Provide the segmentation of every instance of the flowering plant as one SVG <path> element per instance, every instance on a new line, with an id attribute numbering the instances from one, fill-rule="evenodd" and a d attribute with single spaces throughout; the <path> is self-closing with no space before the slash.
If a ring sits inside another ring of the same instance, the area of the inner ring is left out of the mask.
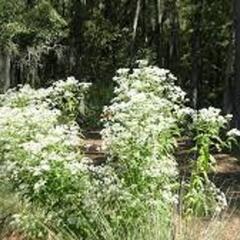
<path id="1" fill-rule="evenodd" d="M 123 183 L 125 188 L 139 201 L 136 207 L 145 206 L 148 210 L 153 206 L 159 210 L 163 211 L 169 222 L 172 206 L 176 206 L 178 198 L 176 194 L 178 174 L 176 161 L 173 154 L 177 143 L 175 138 L 180 135 L 180 129 L 178 125 L 177 111 L 182 109 L 186 100 L 184 92 L 174 84 L 176 79 L 169 71 L 155 67 L 147 66 L 140 64 L 139 68 L 134 68 L 131 74 L 129 69 L 122 69 L 118 70 L 117 75 L 114 79 L 118 84 L 115 90 L 116 97 L 112 100 L 112 104 L 104 109 L 105 123 L 105 127 L 102 133 L 105 148 L 109 156 L 108 163 L 114 168 L 116 173 Z"/>
<path id="2" fill-rule="evenodd" d="M 19 89 L 12 89 L 8 90 L 4 95 L 0 95 L 0 106 L 18 107 L 25 107 L 31 105 L 45 105 L 49 108 L 55 108 L 61 111 L 61 115 L 62 121 L 66 121 L 77 120 L 78 116 L 84 114 L 85 110 L 85 96 L 88 90 L 91 85 L 90 83 L 81 83 L 77 81 L 74 77 L 68 77 L 67 80 L 60 80 L 56 82 L 51 86 L 47 88 L 41 88 L 36 90 L 30 87 L 30 85 L 19 86 Z"/>
<path id="3" fill-rule="evenodd" d="M 160 69 L 156 67 L 149 67 L 144 64 L 140 64 L 139 68 L 133 69 L 131 73 L 129 69 L 120 69 L 117 75 L 114 79 L 118 85 L 115 90 L 116 96 L 109 107 L 105 108 L 105 128 L 102 133 L 104 141 L 105 147 L 109 155 L 108 162 L 114 166 L 119 177 L 124 179 L 125 186 L 131 189 L 136 195 L 150 191 L 150 201 L 168 208 L 176 199 L 175 190 L 176 190 L 178 174 L 176 161 L 173 154 L 177 143 L 176 138 L 182 134 L 187 135 L 192 138 L 196 145 L 193 149 L 197 158 L 190 164 L 191 175 L 184 186 L 184 197 L 183 201 L 185 213 L 189 214 L 206 215 L 220 212 L 227 206 L 225 195 L 209 180 L 208 173 L 214 169 L 215 160 L 211 152 L 213 147 L 219 149 L 227 145 L 229 141 L 224 142 L 221 137 L 221 130 L 226 130 L 231 117 L 221 115 L 220 110 L 212 107 L 197 111 L 185 106 L 186 102 L 185 94 L 179 87 L 175 85 L 175 78 L 168 70 Z M 229 138 L 240 134 L 235 130 L 228 132 Z"/>
<path id="4" fill-rule="evenodd" d="M 85 114 L 85 110 L 86 106 L 85 101 L 85 96 L 87 93 L 91 84 L 89 83 L 81 83 L 77 81 L 74 77 L 68 77 L 66 81 L 61 80 L 54 83 L 52 91 L 49 97 L 53 106 L 61 110 L 65 119 L 63 120 L 77 120 L 78 117 Z"/>
<path id="5" fill-rule="evenodd" d="M 195 152 L 196 158 L 190 167 L 191 171 L 191 176 L 186 185 L 186 194 L 184 197 L 184 207 L 187 214 L 204 215 L 212 214 L 213 213 L 218 214 L 227 207 L 227 203 L 226 198 L 223 192 L 215 186 L 215 184 L 209 179 L 208 174 L 209 172 L 214 171 L 216 161 L 214 157 L 211 153 L 212 147 L 220 151 L 222 147 L 228 145 L 221 139 L 221 131 L 228 128 L 229 122 L 231 119 L 231 115 L 224 116 L 220 115 L 221 110 L 211 107 L 207 109 L 205 108 L 195 112 L 192 116 L 192 123 L 189 128 L 193 136 L 195 144 L 193 151 Z"/>
<path id="6" fill-rule="evenodd" d="M 71 101 L 78 104 L 78 100 L 83 98 L 81 94 L 86 90 L 87 84 L 80 84 L 73 79 L 69 79 L 65 82 L 61 81 L 46 89 L 33 90 L 29 85 L 21 87 L 19 90 L 10 90 L 5 94 L 0 96 L 2 100 L 0 108 L 0 153 L 1 157 L 0 174 L 0 178 L 12 184 L 13 189 L 24 200 L 30 203 L 37 208 L 42 208 L 45 215 L 44 223 L 51 222 L 55 222 L 56 226 L 62 226 L 66 224 L 73 229 L 83 229 L 85 222 L 80 216 L 84 211 L 84 207 L 79 207 L 84 200 L 91 188 L 90 173 L 88 166 L 92 161 L 84 157 L 80 150 L 82 145 L 81 134 L 79 127 L 72 117 L 75 115 L 75 109 L 63 107 Z M 35 226 L 37 225 L 25 220 L 29 218 L 23 213 L 15 216 L 16 223 L 22 224 L 23 230 L 32 230 L 34 234 L 42 234 L 41 230 L 32 229 L 28 226 Z M 60 92 L 64 89 L 70 94 L 67 97 L 61 96 Z M 76 89 L 82 90 L 80 96 L 77 95 Z M 75 100 L 75 93 L 78 97 Z"/>

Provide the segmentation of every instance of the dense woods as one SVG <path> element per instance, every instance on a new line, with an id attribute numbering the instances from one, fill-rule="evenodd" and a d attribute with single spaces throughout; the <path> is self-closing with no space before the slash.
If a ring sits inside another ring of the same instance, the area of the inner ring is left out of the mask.
<path id="1" fill-rule="evenodd" d="M 188 93 L 192 100 L 192 106 L 199 107 L 212 104 L 222 108 L 227 112 L 234 112 L 237 119 L 239 114 L 238 108 L 239 96 L 239 55 L 239 1 L 225 1 L 221 2 L 204 0 L 199 1 L 189 0 L 140 0 L 132 1 L 126 0 L 116 1 L 100 0 L 96 1 L 66 0 L 57 1 L 53 0 L 35 0 L 31 1 L 21 0 L 0 0 L 0 6 L 1 78 L 1 89 L 5 90 L 10 86 L 27 82 L 35 86 L 47 85 L 54 80 L 72 75 L 81 81 L 88 81 L 97 83 L 99 87 L 103 86 L 111 88 L 113 76 L 117 68 L 131 66 L 138 59 L 148 58 L 151 63 L 171 70 L 179 78 L 179 83 Z"/>

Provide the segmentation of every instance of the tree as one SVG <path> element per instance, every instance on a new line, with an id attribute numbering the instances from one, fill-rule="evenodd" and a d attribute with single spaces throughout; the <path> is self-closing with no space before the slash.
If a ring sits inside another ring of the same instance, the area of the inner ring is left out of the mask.
<path id="1" fill-rule="evenodd" d="M 199 87 L 200 83 L 201 73 L 202 64 L 201 55 L 202 27 L 202 18 L 203 4 L 203 0 L 197 0 L 195 4 L 193 14 L 192 23 L 193 21 L 192 42 L 192 48 L 191 52 L 192 58 L 192 71 L 191 76 L 192 96 L 192 104 L 194 108 L 198 108 L 199 94 Z"/>
<path id="2" fill-rule="evenodd" d="M 86 21 L 87 17 L 87 7 L 85 1 L 79 0 L 73 0 L 71 6 L 71 14 L 70 27 L 69 25 L 70 31 L 70 38 L 72 50 L 72 60 L 73 70 L 72 74 L 74 74 L 78 80 L 82 78 L 81 73 L 81 61 L 83 49 L 82 41 L 83 37 L 83 30 L 84 22 Z"/>
<path id="3" fill-rule="evenodd" d="M 233 93 L 233 107 L 234 121 L 234 125 L 239 128 L 240 128 L 240 1 L 238 0 L 234 0 L 234 6 L 233 4 L 234 14 L 234 19 L 235 39 L 235 55 L 234 70 L 234 74 Z"/>

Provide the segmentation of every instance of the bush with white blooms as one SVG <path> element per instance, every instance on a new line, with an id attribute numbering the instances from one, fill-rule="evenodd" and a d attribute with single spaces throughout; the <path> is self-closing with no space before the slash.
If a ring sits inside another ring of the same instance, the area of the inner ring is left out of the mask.
<path id="1" fill-rule="evenodd" d="M 103 115 L 104 127 L 102 135 L 107 158 L 106 163 L 96 166 L 91 159 L 85 157 L 81 150 L 83 144 L 81 131 L 76 121 L 84 111 L 84 99 L 90 84 L 80 83 L 73 77 L 56 82 L 48 88 L 36 90 L 27 85 L 12 89 L 0 96 L 0 181 L 10 183 L 12 188 L 28 207 L 13 217 L 13 223 L 32 238 L 45 239 L 50 229 L 66 229 L 82 239 L 171 239 L 172 213 L 179 203 L 178 195 L 179 189 L 179 175 L 175 152 L 178 145 L 177 138 L 186 133 L 194 140 L 197 158 L 193 160 L 191 177 L 184 186 L 184 209 L 187 214 L 200 213 L 208 214 L 223 209 L 226 205 L 225 197 L 209 179 L 207 175 L 214 165 L 213 157 L 210 153 L 211 147 L 223 145 L 219 133 L 227 127 L 230 118 L 221 116 L 219 110 L 212 108 L 195 111 L 186 107 L 186 94 L 175 84 L 176 78 L 167 70 L 148 65 L 143 61 L 138 61 L 139 67 L 132 69 L 119 69 L 114 80 L 117 84 L 111 106 L 105 107 Z M 230 139 L 240 135 L 236 130 L 232 130 L 227 134 Z M 152 226 L 160 226 L 161 230 L 151 231 Z M 137 226 L 141 226 L 140 230 L 136 232 Z"/>
<path id="2" fill-rule="evenodd" d="M 117 75 L 114 79 L 118 85 L 115 89 L 116 97 L 112 100 L 112 104 L 104 109 L 105 127 L 102 133 L 104 143 L 104 147 L 108 154 L 108 164 L 112 166 L 126 189 L 139 200 L 136 209 L 144 208 L 148 213 L 154 209 L 155 214 L 166 221 L 166 224 L 170 224 L 173 207 L 177 205 L 178 201 L 177 191 L 178 187 L 178 175 L 177 164 L 174 154 L 177 143 L 176 139 L 180 134 L 178 111 L 184 107 L 185 101 L 185 93 L 180 88 L 175 85 L 176 78 L 167 70 L 145 65 L 141 60 L 139 68 L 133 69 L 131 73 L 129 69 L 122 69 L 118 70 Z M 136 218 L 141 218 L 143 214 L 140 211 L 132 212 Z M 138 217 L 136 213 L 140 213 Z"/>
<path id="3" fill-rule="evenodd" d="M 0 113 L 0 177 L 4 182 L 8 181 L 25 202 L 33 204 L 32 209 L 40 208 L 45 213 L 41 220 L 45 224 L 52 221 L 58 226 L 74 226 L 74 228 L 79 229 L 78 225 L 84 225 L 84 219 L 80 217 L 84 208 L 78 208 L 87 192 L 91 191 L 90 177 L 88 167 L 90 160 L 84 157 L 80 150 L 82 145 L 81 133 L 78 125 L 75 120 L 80 110 L 79 105 L 83 100 L 89 84 L 85 83 L 80 83 L 73 78 L 69 78 L 65 81 L 58 81 L 48 88 L 35 90 L 28 85 L 22 86 L 18 89 L 12 89 L 0 96 L 1 100 Z M 14 217 L 17 223 L 22 226 L 24 231 L 28 230 L 32 234 L 36 234 L 36 237 L 44 236 L 43 231 L 32 229 L 34 225 L 30 215 L 20 214 Z M 38 228 L 41 229 L 41 224 L 38 224 Z"/>
<path id="4" fill-rule="evenodd" d="M 152 66 L 148 66 L 144 61 L 140 61 L 137 69 L 120 69 L 114 79 L 117 83 L 115 90 L 116 96 L 112 101 L 111 105 L 104 110 L 105 122 L 105 128 L 102 132 L 105 148 L 109 156 L 108 161 L 114 168 L 126 187 L 141 200 L 140 204 L 160 206 L 170 217 L 173 207 L 177 205 L 179 185 L 177 162 L 174 155 L 178 137 L 182 135 L 190 137 L 195 145 L 193 149 L 197 158 L 190 159 L 189 170 L 192 176 L 183 183 L 183 204 L 182 208 L 186 214 L 205 215 L 221 212 L 227 206 L 225 195 L 208 179 L 208 173 L 214 169 L 215 161 L 211 151 L 213 147 L 220 149 L 228 144 L 223 142 L 220 136 L 222 131 L 227 129 L 231 116 L 222 116 L 219 110 L 212 107 L 197 111 L 185 106 L 187 101 L 185 92 L 180 87 L 176 86 L 176 78 L 167 70 Z M 228 135 L 237 135 L 233 129 Z"/>

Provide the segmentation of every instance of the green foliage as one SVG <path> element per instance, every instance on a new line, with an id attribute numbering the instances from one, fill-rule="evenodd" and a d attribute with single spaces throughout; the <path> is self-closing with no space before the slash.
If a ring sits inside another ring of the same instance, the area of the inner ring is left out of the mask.
<path id="1" fill-rule="evenodd" d="M 191 95 L 192 87 L 191 85 L 193 58 L 192 48 L 194 43 L 194 37 L 197 31 L 200 36 L 200 40 L 199 48 L 195 54 L 197 59 L 200 63 L 198 67 L 200 71 L 199 79 L 201 79 L 198 87 L 199 91 L 199 106 L 202 107 L 212 105 L 219 107 L 223 107 L 223 96 L 226 89 L 226 80 L 232 75 L 232 45 L 233 41 L 232 36 L 232 26 L 233 22 L 232 15 L 232 2 L 228 1 L 222 1 L 222 5 L 217 1 L 206 2 L 202 1 L 182 0 L 177 2 L 179 2 L 180 26 L 182 47 L 180 54 L 181 58 L 179 71 L 184 89 L 185 87 Z M 199 27 L 198 25 L 197 21 L 199 21 Z"/>
<path id="2" fill-rule="evenodd" d="M 91 84 L 87 83 L 79 83 L 74 77 L 70 77 L 65 81 L 60 81 L 53 83 L 53 88 L 49 97 L 52 103 L 53 107 L 55 107 L 60 110 L 61 110 L 63 117 L 63 121 L 68 121 L 66 122 L 72 121 L 70 120 L 76 121 L 80 118 L 85 115 L 86 110 L 86 106 L 85 97 L 86 96 L 88 91 Z"/>
<path id="3" fill-rule="evenodd" d="M 1 11 L 0 20 L 0 41 L 3 47 L 9 47 L 11 48 L 20 46 L 20 48 L 44 42 L 49 41 L 57 36 L 59 37 L 64 31 L 63 30 L 64 26 L 66 26 L 66 22 L 57 12 L 52 6 L 49 1 L 43 0 L 39 1 L 34 7 L 29 8 L 25 1 L 12 1 L 0 0 L 0 13 Z"/>
<path id="4" fill-rule="evenodd" d="M 147 1 L 142 1 L 135 42 L 132 38 L 132 31 L 137 2 L 121 1 L 65 1 L 43 0 L 30 2 L 22 0 L 17 1 L 9 0 L 0 0 L 0 40 L 2 48 L 10 48 L 21 54 L 18 64 L 22 64 L 29 53 L 29 47 L 49 48 L 51 51 L 40 51 L 38 64 L 33 65 L 34 71 L 39 78 L 40 86 L 44 85 L 46 79 L 51 78 L 58 79 L 70 74 L 84 81 L 99 82 L 108 88 L 112 84 L 111 80 L 116 70 L 121 67 L 128 66 L 137 58 L 148 58 L 154 63 L 158 63 L 160 67 L 171 69 L 179 78 L 180 85 L 190 93 L 192 89 L 191 82 L 192 78 L 194 58 L 199 62 L 199 69 L 201 73 L 198 77 L 201 83 L 198 87 L 201 106 L 213 104 L 220 108 L 225 87 L 233 71 L 232 8 L 231 1 L 224 0 L 221 5 L 217 0 L 207 4 L 203 1 L 177 0 L 167 0 L 161 1 L 160 11 L 157 10 L 157 1 L 153 0 Z M 198 52 L 193 53 L 194 38 L 197 32 L 199 36 Z M 16 75 L 13 78 L 14 85 L 18 80 L 22 82 L 26 79 L 24 74 Z M 56 48 L 64 50 L 61 59 L 56 59 L 58 53 Z M 52 71 L 47 71 L 50 63 Z"/>
<path id="5" fill-rule="evenodd" d="M 88 191 L 90 187 L 88 177 L 87 164 L 80 151 L 81 143 L 79 128 L 74 120 L 76 118 L 77 110 L 75 106 L 73 109 L 71 104 L 75 95 L 74 104 L 83 99 L 83 95 L 86 90 L 87 84 L 79 84 L 75 79 L 69 78 L 66 82 L 60 81 L 54 84 L 54 86 L 47 89 L 34 90 L 28 86 L 24 86 L 18 91 L 12 90 L 1 96 L 2 100 L 0 123 L 1 127 L 0 147 L 1 157 L 1 178 L 13 185 L 13 190 L 17 192 L 22 199 L 37 208 L 44 209 L 41 211 L 41 220 L 44 220 L 43 224 L 53 221 L 57 226 L 62 226 L 65 224 L 76 226 L 75 219 L 77 216 L 75 211 L 77 206 L 81 203 L 84 192 Z M 24 215 L 30 212 L 28 211 L 15 216 L 15 223 L 23 226 L 23 230 L 28 232 L 35 237 L 40 237 L 44 228 L 40 227 L 38 218 L 33 222 L 34 215 Z M 60 95 L 58 94 L 64 90 L 67 96 Z M 63 116 L 68 113 L 70 116 Z"/>
<path id="6" fill-rule="evenodd" d="M 149 206 L 148 214 L 152 207 L 161 210 L 156 212 L 156 217 L 161 219 L 161 214 L 164 214 L 166 221 L 171 225 L 171 214 L 177 201 L 176 191 L 178 174 L 175 160 L 173 154 L 176 144 L 175 137 L 179 135 L 180 130 L 177 123 L 176 111 L 179 110 L 184 102 L 185 93 L 179 88 L 174 85 L 175 78 L 169 71 L 155 67 L 149 67 L 145 66 L 145 62 L 139 61 L 139 68 L 134 68 L 131 74 L 129 69 L 122 69 L 118 70 L 118 75 L 114 78 L 118 85 L 115 89 L 116 96 L 113 100 L 111 105 L 105 109 L 104 113 L 105 117 L 105 128 L 102 132 L 106 150 L 109 155 L 108 162 L 114 168 L 124 187 L 138 200 L 134 209 L 135 215 L 131 218 L 127 217 L 130 221 L 146 221 L 141 208 Z"/>
<path id="7" fill-rule="evenodd" d="M 51 108 L 55 108 L 61 111 L 62 115 L 58 118 L 62 122 L 68 122 L 77 120 L 85 115 L 85 96 L 91 84 L 87 83 L 79 83 L 74 77 L 70 77 L 65 80 L 61 80 L 53 83 L 51 87 L 45 89 L 39 88 L 41 89 L 36 90 L 32 88 L 28 85 L 20 86 L 20 90 L 12 89 L 8 90 L 5 95 L 0 95 L 1 102 L 0 106 L 4 106 L 22 108 L 26 107 L 32 104 L 44 104 Z"/>
<path id="8" fill-rule="evenodd" d="M 231 117 L 229 116 L 224 117 L 220 115 L 220 110 L 211 107 L 208 109 L 203 109 L 193 115 L 193 122 L 190 128 L 193 133 L 195 133 L 194 139 L 195 143 L 195 147 L 193 149 L 196 155 L 196 159 L 194 159 L 191 168 L 191 176 L 186 186 L 187 188 L 184 198 L 184 206 L 186 214 L 193 214 L 199 216 L 204 216 L 214 214 L 218 214 L 227 207 L 227 204 L 225 196 L 208 177 L 208 173 L 214 171 L 214 167 L 216 162 L 212 153 L 213 148 L 219 150 L 226 145 L 221 138 L 221 131 L 227 128 Z"/>

